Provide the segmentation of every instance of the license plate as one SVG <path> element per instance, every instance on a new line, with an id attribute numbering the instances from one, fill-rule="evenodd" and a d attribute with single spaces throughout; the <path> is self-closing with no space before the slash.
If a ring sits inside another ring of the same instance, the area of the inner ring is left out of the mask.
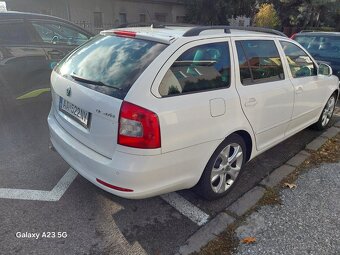
<path id="1" fill-rule="evenodd" d="M 59 106 L 59 110 L 65 114 L 70 117 L 83 126 L 87 128 L 89 123 L 89 121 L 90 113 L 71 103 L 64 99 L 65 98 L 60 97 Z"/>

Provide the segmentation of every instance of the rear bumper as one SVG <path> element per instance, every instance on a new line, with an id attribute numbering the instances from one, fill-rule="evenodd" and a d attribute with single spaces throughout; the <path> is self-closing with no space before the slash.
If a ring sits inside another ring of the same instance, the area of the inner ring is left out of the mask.
<path id="1" fill-rule="evenodd" d="M 107 158 L 99 154 L 78 141 L 62 128 L 55 118 L 53 112 L 48 115 L 48 123 L 50 131 L 50 138 L 52 143 L 56 150 L 67 163 L 82 176 L 100 188 L 118 196 L 126 198 L 137 199 L 149 197 L 182 189 L 189 188 L 195 185 L 198 181 L 208 160 L 220 141 L 214 141 L 183 149 L 153 156 L 148 156 L 134 155 L 122 152 L 115 151 L 112 159 Z M 133 190 L 133 192 L 123 192 L 109 188 L 99 183 L 98 179 L 115 186 Z"/>

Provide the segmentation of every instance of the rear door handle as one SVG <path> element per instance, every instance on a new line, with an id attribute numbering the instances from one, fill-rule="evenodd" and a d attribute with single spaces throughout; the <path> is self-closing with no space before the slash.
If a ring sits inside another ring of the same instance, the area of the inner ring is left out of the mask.
<path id="1" fill-rule="evenodd" d="M 297 95 L 298 94 L 301 94 L 303 91 L 303 87 L 302 86 L 298 86 L 295 91 Z"/>
<path id="2" fill-rule="evenodd" d="M 248 102 L 245 102 L 245 106 L 247 107 L 251 106 L 255 106 L 257 103 L 256 99 L 254 98 L 250 98 L 246 101 Z"/>

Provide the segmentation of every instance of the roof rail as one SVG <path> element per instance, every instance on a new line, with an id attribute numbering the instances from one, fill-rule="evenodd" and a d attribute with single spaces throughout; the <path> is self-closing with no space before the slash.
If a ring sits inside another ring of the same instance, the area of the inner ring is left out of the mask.
<path id="1" fill-rule="evenodd" d="M 218 26 L 203 26 L 195 27 L 189 30 L 185 33 L 183 35 L 184 37 L 197 36 L 202 32 L 207 30 L 224 29 L 224 33 L 231 33 L 230 29 L 238 30 L 251 31 L 267 33 L 273 34 L 285 37 L 287 37 L 285 34 L 279 31 L 272 29 L 260 27 L 251 27 L 231 26 L 226 26 L 220 25 Z"/>

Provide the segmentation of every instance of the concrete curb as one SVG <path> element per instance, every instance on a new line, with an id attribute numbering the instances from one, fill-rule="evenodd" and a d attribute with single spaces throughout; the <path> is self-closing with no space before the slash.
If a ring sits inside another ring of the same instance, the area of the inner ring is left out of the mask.
<path id="1" fill-rule="evenodd" d="M 217 216 L 210 221 L 196 232 L 187 240 L 185 245 L 181 246 L 178 254 L 190 254 L 194 252 L 199 252 L 201 248 L 207 244 L 207 243 L 215 238 L 221 233 L 231 224 L 235 221 L 235 220 L 236 219 L 229 215 L 224 212 L 220 212 Z"/>
<path id="2" fill-rule="evenodd" d="M 269 188 L 275 187 L 278 184 L 291 173 L 311 155 L 308 151 L 302 150 L 283 165 L 271 172 L 271 174 L 263 179 L 259 184 L 241 196 L 232 204 L 196 232 L 187 240 L 185 245 L 181 246 L 178 254 L 185 255 L 200 251 L 200 249 L 222 232 L 239 217 L 243 215 L 250 209 L 257 204 L 257 203 L 263 196 L 266 190 L 264 187 Z M 307 145 L 305 149 L 312 151 L 316 151 L 330 139 L 336 136 L 340 131 L 340 120 L 331 127 Z"/>

